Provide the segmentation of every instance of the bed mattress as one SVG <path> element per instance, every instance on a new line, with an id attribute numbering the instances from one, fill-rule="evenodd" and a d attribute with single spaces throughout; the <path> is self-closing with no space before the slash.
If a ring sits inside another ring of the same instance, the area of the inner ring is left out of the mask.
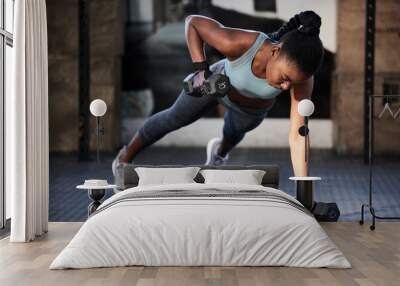
<path id="1" fill-rule="evenodd" d="M 105 200 L 83 225 L 70 242 L 54 260 L 49 269 L 109 267 L 137 265 L 152 266 L 277 266 L 351 268 L 349 262 L 308 210 L 295 199 L 278 189 L 257 185 L 218 183 L 209 184 L 195 183 L 181 184 L 138 186 L 123 191 Z"/>

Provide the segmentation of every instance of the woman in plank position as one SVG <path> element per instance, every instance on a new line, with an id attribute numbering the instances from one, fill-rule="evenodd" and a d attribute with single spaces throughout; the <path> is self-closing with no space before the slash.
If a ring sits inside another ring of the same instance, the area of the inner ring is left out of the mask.
<path id="1" fill-rule="evenodd" d="M 313 87 L 313 75 L 321 65 L 324 52 L 322 43 L 319 37 L 321 19 L 314 11 L 304 11 L 294 16 L 277 31 L 268 35 L 258 31 L 226 27 L 211 18 L 198 15 L 189 15 L 185 21 L 185 32 L 187 44 L 194 68 L 197 73 L 194 86 L 199 87 L 205 79 L 205 73 L 222 73 L 229 77 L 232 87 L 226 96 L 222 97 L 211 96 L 193 97 L 182 91 L 172 106 L 149 117 L 143 125 L 133 137 L 129 144 L 120 150 L 112 165 L 114 175 L 118 164 L 130 162 L 136 154 L 168 133 L 190 124 L 200 118 L 211 107 L 219 103 L 223 104 L 227 109 L 224 115 L 223 138 L 212 138 L 207 145 L 207 165 L 218 165 L 225 164 L 229 157 L 229 153 L 243 138 L 247 132 L 257 127 L 263 120 L 274 104 L 276 96 L 284 90 L 290 90 L 291 103 L 289 141 L 292 164 L 295 176 L 307 176 L 307 163 L 304 159 L 305 155 L 304 137 L 298 135 L 298 129 L 304 124 L 304 118 L 297 113 L 298 103 L 303 99 L 310 99 Z M 204 42 L 213 47 L 226 57 L 211 66 L 208 65 L 204 49 Z"/>

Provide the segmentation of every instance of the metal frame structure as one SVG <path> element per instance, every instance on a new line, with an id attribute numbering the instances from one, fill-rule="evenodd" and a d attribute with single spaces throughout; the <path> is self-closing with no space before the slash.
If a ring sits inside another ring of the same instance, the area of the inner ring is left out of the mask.
<path id="1" fill-rule="evenodd" d="M 366 164 L 370 162 L 371 158 L 370 154 L 371 154 L 371 136 L 372 131 L 371 126 L 373 111 L 373 105 L 371 105 L 370 97 L 374 94 L 374 56 L 375 40 L 375 36 L 376 0 L 366 0 L 366 16 L 365 39 L 365 56 L 364 79 L 364 163 Z"/>
<path id="2" fill-rule="evenodd" d="M 364 212 L 365 208 L 368 208 L 372 216 L 372 224 L 369 229 L 374 230 L 376 219 L 382 219 L 395 220 L 400 219 L 400 217 L 388 217 L 378 216 L 374 207 L 373 206 L 372 188 L 373 170 L 374 148 L 374 99 L 386 97 L 395 98 L 395 97 L 400 98 L 400 95 L 374 95 L 374 56 L 375 34 L 375 28 L 376 0 L 366 0 L 366 12 L 365 57 L 365 75 L 364 90 L 365 94 L 364 101 L 364 123 L 364 162 L 369 164 L 369 200 L 368 204 L 362 204 L 361 209 L 361 220 L 358 222 L 362 225 L 364 222 Z"/>

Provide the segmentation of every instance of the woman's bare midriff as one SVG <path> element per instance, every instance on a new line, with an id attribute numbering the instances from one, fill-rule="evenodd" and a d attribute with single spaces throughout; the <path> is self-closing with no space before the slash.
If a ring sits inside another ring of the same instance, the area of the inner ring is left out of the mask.
<path id="1" fill-rule="evenodd" d="M 231 101 L 235 103 L 244 107 L 252 108 L 257 109 L 265 109 L 269 107 L 274 103 L 275 99 L 269 99 L 253 98 L 240 94 L 236 89 L 232 87 L 227 96 L 228 96 Z"/>

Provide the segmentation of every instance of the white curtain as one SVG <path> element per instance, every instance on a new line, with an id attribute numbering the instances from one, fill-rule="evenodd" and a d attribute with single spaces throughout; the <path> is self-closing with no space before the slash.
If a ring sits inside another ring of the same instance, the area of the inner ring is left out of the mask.
<path id="1" fill-rule="evenodd" d="M 15 4 L 14 41 L 14 53 L 13 92 L 12 96 L 6 99 L 8 108 L 6 112 L 6 164 L 8 171 L 7 186 L 11 188 L 11 242 L 28 242 L 48 231 L 48 197 L 49 193 L 48 138 L 48 74 L 47 29 L 45 0 L 16 0 Z"/>

